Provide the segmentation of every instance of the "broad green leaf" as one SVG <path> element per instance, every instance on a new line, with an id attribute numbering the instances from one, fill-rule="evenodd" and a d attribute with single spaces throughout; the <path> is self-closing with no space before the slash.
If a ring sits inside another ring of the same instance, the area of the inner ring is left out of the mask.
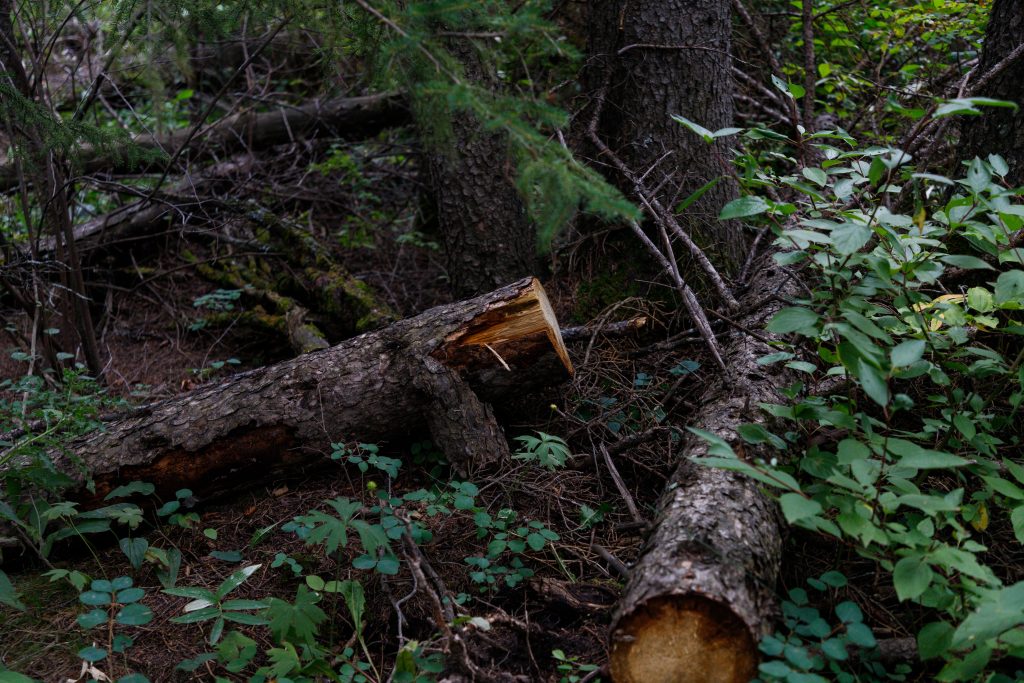
<path id="1" fill-rule="evenodd" d="M 947 264 L 964 269 L 982 269 L 995 270 L 992 266 L 985 261 L 977 257 L 968 255 L 945 255 L 940 257 L 941 261 Z"/>
<path id="2" fill-rule="evenodd" d="M 820 318 L 814 311 L 801 307 L 787 307 L 777 312 L 765 327 L 770 333 L 783 334 L 805 330 L 814 327 L 819 322 Z"/>
<path id="3" fill-rule="evenodd" d="M 1015 500 L 1024 500 L 1024 491 L 1010 482 L 998 477 L 982 477 L 987 484 L 994 490 L 1002 495 Z"/>
<path id="4" fill-rule="evenodd" d="M 852 623 L 847 625 L 847 636 L 850 642 L 855 645 L 862 648 L 872 648 L 876 646 L 877 642 L 870 628 L 866 625 L 862 623 Z"/>
<path id="5" fill-rule="evenodd" d="M 917 637 L 918 648 L 920 658 L 925 661 L 939 656 L 948 650 L 952 642 L 954 627 L 946 622 L 940 621 L 930 623 L 922 628 Z"/>
<path id="6" fill-rule="evenodd" d="M 1024 299 L 1024 271 L 1018 270 L 1013 270 L 1001 273 L 997 279 L 994 295 L 996 304 L 1001 306 L 1010 303 L 1016 304 L 1015 308 L 1020 308 L 1021 304 Z"/>
<path id="7" fill-rule="evenodd" d="M 150 545 L 145 538 L 123 538 L 119 540 L 119 546 L 129 560 L 132 567 L 136 569 L 140 568 L 144 559 L 146 551 Z"/>
<path id="8" fill-rule="evenodd" d="M 1019 543 L 1024 544 L 1024 505 L 1020 505 L 1013 509 L 1010 515 L 1010 518 L 1015 537 Z"/>
<path id="9" fill-rule="evenodd" d="M 953 115 L 979 115 L 983 112 L 976 107 L 983 106 L 1017 108 L 1016 104 L 1010 101 L 979 97 L 971 98 L 957 98 L 949 100 L 938 107 L 934 113 L 932 118 L 940 118 Z"/>
<path id="10" fill-rule="evenodd" d="M 991 176 L 989 171 L 981 161 L 976 156 L 970 163 L 966 177 L 966 181 L 968 185 L 974 192 L 979 194 L 988 188 L 991 182 Z"/>
<path id="11" fill-rule="evenodd" d="M 926 449 L 912 442 L 897 438 L 889 438 L 886 445 L 889 452 L 898 456 L 897 465 L 903 467 L 918 469 L 938 469 L 958 467 L 969 465 L 970 461 L 962 457 L 945 452 Z"/>
<path id="12" fill-rule="evenodd" d="M 238 587 L 262 566 L 262 563 L 248 566 L 233 573 L 223 581 L 216 591 L 216 595 L 218 599 L 222 599 L 229 593 Z"/>
<path id="13" fill-rule="evenodd" d="M 737 429 L 738 434 L 748 443 L 754 444 L 769 443 L 776 449 L 786 449 L 786 442 L 776 435 L 770 432 L 764 427 L 758 424 L 746 423 L 740 425 Z"/>
<path id="14" fill-rule="evenodd" d="M 891 362 L 894 367 L 898 367 L 909 366 L 921 358 L 926 347 L 925 341 L 921 340 L 913 339 L 905 341 L 894 347 L 891 351 Z"/>
<path id="15" fill-rule="evenodd" d="M 103 660 L 107 655 L 107 650 L 105 649 L 93 646 L 89 646 L 81 649 L 77 652 L 79 658 L 88 662 L 93 663 Z"/>
<path id="16" fill-rule="evenodd" d="M 957 628 L 953 636 L 952 647 L 958 648 L 968 645 L 980 645 L 1010 629 L 1024 623 L 1024 582 L 1019 582 L 1011 586 L 992 591 L 987 597 Z"/>
<path id="17" fill-rule="evenodd" d="M 961 413 L 958 413 L 953 416 L 953 421 L 954 425 L 961 433 L 965 438 L 969 440 L 973 439 L 977 432 L 975 425 L 972 419 L 966 415 Z"/>
<path id="18" fill-rule="evenodd" d="M 741 473 L 755 480 L 776 488 L 782 488 L 796 491 L 800 490 L 798 482 L 788 473 L 781 471 L 761 471 L 750 464 L 733 456 L 734 457 L 710 457 L 694 458 L 693 463 Z"/>
<path id="19" fill-rule="evenodd" d="M 205 588 L 193 587 L 173 587 L 163 590 L 162 592 L 169 595 L 194 599 L 202 599 L 211 604 L 217 602 L 217 596 L 211 591 Z"/>
<path id="20" fill-rule="evenodd" d="M 893 582 L 899 601 L 912 600 L 922 595 L 934 579 L 934 572 L 922 556 L 911 556 L 900 559 L 896 564 L 893 571 Z"/>
<path id="21" fill-rule="evenodd" d="M 83 604 L 91 606 L 103 606 L 111 604 L 112 597 L 109 593 L 89 590 L 83 592 L 79 595 L 79 599 Z"/>
<path id="22" fill-rule="evenodd" d="M 993 310 L 994 306 L 994 298 L 992 293 L 987 289 L 980 287 L 973 287 L 968 289 L 967 296 L 967 302 L 970 307 L 975 310 L 984 313 Z"/>
<path id="23" fill-rule="evenodd" d="M 104 497 L 105 501 L 123 497 L 129 497 L 136 494 L 146 496 L 151 495 L 155 490 L 155 486 L 151 483 L 139 481 L 133 481 L 128 484 L 119 486 L 114 489 Z"/>
<path id="24" fill-rule="evenodd" d="M 996 174 L 1002 177 L 1007 175 L 1010 169 L 1007 163 L 1003 157 L 995 154 L 990 154 L 988 157 L 988 161 Z"/>
<path id="25" fill-rule="evenodd" d="M 948 177 L 929 173 L 913 173 L 910 177 L 917 179 L 924 179 L 946 185 L 955 185 L 954 181 Z"/>
<path id="26" fill-rule="evenodd" d="M 671 118 L 701 137 L 707 142 L 711 142 L 714 138 L 714 134 L 708 129 L 695 122 L 694 122 L 683 116 L 679 115 L 672 115 Z"/>
<path id="27" fill-rule="evenodd" d="M 838 253 L 845 255 L 856 253 L 865 246 L 873 234 L 871 229 L 866 225 L 852 221 L 840 224 L 832 231 L 831 238 L 832 244 Z"/>
<path id="28" fill-rule="evenodd" d="M 863 621 L 863 613 L 857 604 L 851 601 L 843 601 L 835 607 L 836 615 L 844 624 L 859 623 Z"/>
<path id="29" fill-rule="evenodd" d="M 342 596 L 352 618 L 354 627 L 357 632 L 361 632 L 362 628 L 363 618 L 365 611 L 365 596 L 363 587 L 359 581 L 350 580 L 339 582 L 339 592 Z"/>
<path id="30" fill-rule="evenodd" d="M 196 623 L 209 620 L 218 617 L 221 613 L 217 607 L 210 606 L 175 617 L 168 620 L 173 623 L 185 624 Z"/>
<path id="31" fill-rule="evenodd" d="M 843 465 L 848 465 L 858 461 L 866 459 L 870 457 L 871 453 L 868 447 L 855 439 L 850 438 L 846 438 L 839 442 L 837 449 L 837 463 Z"/>
<path id="32" fill-rule="evenodd" d="M 96 608 L 78 616 L 76 620 L 80 627 L 87 630 L 95 627 L 101 624 L 106 624 L 108 620 L 108 614 L 106 610 Z"/>
<path id="33" fill-rule="evenodd" d="M 862 358 L 857 359 L 857 376 L 866 394 L 876 403 L 884 407 L 890 402 L 890 393 L 886 379 L 882 372 L 867 362 Z"/>
<path id="34" fill-rule="evenodd" d="M 840 588 L 845 587 L 848 583 L 846 576 L 838 571 L 833 570 L 824 573 L 818 579 L 828 586 L 836 588 Z"/>
<path id="35" fill-rule="evenodd" d="M 123 604 L 128 604 L 136 602 L 142 599 L 145 595 L 145 590 L 140 588 L 128 588 L 118 592 L 115 598 L 116 602 Z"/>
<path id="36" fill-rule="evenodd" d="M 19 595 L 6 573 L 0 570 L 0 603 L 24 612 L 27 608 L 21 600 Z"/>
<path id="37" fill-rule="evenodd" d="M 270 622 L 259 615 L 236 611 L 229 611 L 222 614 L 224 620 L 231 622 L 255 626 L 266 625 Z"/>
<path id="38" fill-rule="evenodd" d="M 153 619 L 153 614 L 149 607 L 138 603 L 134 603 L 126 606 L 116 614 L 116 621 L 121 624 L 131 626 L 140 626 L 148 623 Z"/>
<path id="39" fill-rule="evenodd" d="M 734 127 L 727 127 L 725 128 L 719 129 L 713 132 L 712 135 L 715 139 L 731 136 L 741 132 L 745 129 Z"/>
<path id="40" fill-rule="evenodd" d="M 719 220 L 727 220 L 755 216 L 766 212 L 770 208 L 765 200 L 758 196 L 750 195 L 738 198 L 727 203 L 722 209 L 719 216 Z"/>
<path id="41" fill-rule="evenodd" d="M 826 185 L 828 176 L 824 170 L 814 167 L 806 167 L 801 171 L 804 177 L 821 187 Z"/>
<path id="42" fill-rule="evenodd" d="M 812 499 L 796 493 L 785 493 L 779 497 L 780 506 L 787 521 L 791 524 L 803 519 L 815 516 L 822 512 L 822 506 L 816 501 Z"/>
<path id="43" fill-rule="evenodd" d="M 223 602 L 221 606 L 223 610 L 255 610 L 264 609 L 268 606 L 266 601 L 262 600 L 246 599 L 232 599 Z"/>

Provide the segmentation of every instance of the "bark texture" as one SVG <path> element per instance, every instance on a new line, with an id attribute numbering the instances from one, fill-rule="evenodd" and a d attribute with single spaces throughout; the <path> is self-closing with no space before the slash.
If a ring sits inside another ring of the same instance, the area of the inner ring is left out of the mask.
<path id="1" fill-rule="evenodd" d="M 225 478 L 236 488 L 249 471 L 264 476 L 275 467 L 287 466 L 330 451 L 330 443 L 405 438 L 428 426 L 455 468 L 464 474 L 508 459 L 508 447 L 487 401 L 499 399 L 508 388 L 520 392 L 524 386 L 559 382 L 572 370 L 541 284 L 531 277 L 469 301 L 442 306 L 327 349 L 261 369 L 242 373 L 228 380 L 146 408 L 108 424 L 106 431 L 82 438 L 70 446 L 74 459 L 54 453 L 57 468 L 83 485 L 87 474 L 95 481 L 95 495 L 72 495 L 86 503 L 98 501 L 114 486 L 137 479 L 151 482 L 164 494 L 186 486 L 199 492 L 219 489 Z M 551 372 L 552 363 L 561 367 L 561 372 Z"/>
<path id="2" fill-rule="evenodd" d="M 757 643 L 769 628 L 776 609 L 774 588 L 781 555 L 780 522 L 774 504 L 759 491 L 758 484 L 739 474 L 700 465 L 693 460 L 707 454 L 708 448 L 704 440 L 692 437 L 685 443 L 681 461 L 660 501 L 653 530 L 633 568 L 613 620 L 611 635 L 611 672 L 616 683 L 745 683 L 756 675 L 758 659 Z M 725 349 L 726 370 L 709 390 L 693 426 L 712 432 L 730 443 L 742 454 L 735 429 L 742 423 L 763 421 L 758 402 L 778 402 L 783 378 L 755 362 L 767 349 L 762 342 L 738 332 Z M 767 262 L 742 299 L 743 310 L 752 311 L 739 321 L 747 328 L 759 329 L 780 306 L 768 302 L 790 282 L 773 261 Z"/>
<path id="3" fill-rule="evenodd" d="M 591 0 L 588 85 L 595 93 L 607 82 L 609 88 L 598 131 L 607 144 L 651 188 L 661 187 L 656 196 L 668 210 L 715 177 L 726 177 L 687 209 L 682 223 L 718 265 L 739 265 L 744 251 L 739 224 L 718 222 L 720 207 L 738 195 L 728 169 L 728 143 L 720 141 L 711 146 L 670 117 L 679 114 L 713 131 L 733 124 L 733 107 L 731 67 L 731 3 L 714 0 Z M 628 196 L 633 196 L 633 187 L 621 177 L 615 179 Z"/>
<path id="4" fill-rule="evenodd" d="M 386 129 L 410 123 L 410 115 L 401 96 L 392 93 L 367 96 L 342 98 L 307 103 L 299 106 L 282 106 L 270 112 L 244 111 L 221 119 L 198 134 L 189 143 L 189 150 L 212 149 L 221 154 L 246 149 L 262 149 L 303 139 L 331 136 L 351 140 L 367 139 Z M 80 173 L 145 171 L 160 167 L 161 161 L 147 163 L 136 160 L 139 152 L 172 154 L 188 140 L 191 130 L 183 129 L 159 136 L 143 135 L 133 139 L 134 151 L 122 150 L 117 154 L 89 147 L 84 147 L 76 157 L 77 169 Z M 17 185 L 19 178 L 14 164 L 0 166 L 0 190 L 7 190 Z"/>
<path id="5" fill-rule="evenodd" d="M 1003 156 L 1010 168 L 1007 178 L 1011 185 L 1024 184 L 1024 56 L 1019 49 L 1024 43 L 1024 0 L 994 0 L 980 60 L 976 72 L 981 79 L 998 66 L 1000 70 L 973 95 L 1013 101 L 1021 108 L 1015 111 L 1008 108 L 983 108 L 984 114 L 979 117 L 968 117 L 963 123 L 963 140 L 964 158 L 970 159 L 976 156 L 983 158 L 993 153 Z M 1014 58 L 1004 66 L 1000 63 L 1009 58 Z"/>
<path id="6" fill-rule="evenodd" d="M 536 251 L 535 232 L 513 180 L 515 172 L 504 135 L 486 130 L 470 111 L 452 111 L 450 115 L 450 137 L 430 155 L 430 176 L 439 226 L 446 253 L 449 274 L 454 291 L 461 295 L 471 295 L 490 290 L 503 283 L 536 271 Z M 472 45 L 453 42 L 451 50 L 463 62 L 466 78 L 478 82 L 489 80 Z M 438 116 L 441 103 L 427 104 L 423 116 Z M 420 121 L 420 125 L 431 138 L 435 121 Z"/>

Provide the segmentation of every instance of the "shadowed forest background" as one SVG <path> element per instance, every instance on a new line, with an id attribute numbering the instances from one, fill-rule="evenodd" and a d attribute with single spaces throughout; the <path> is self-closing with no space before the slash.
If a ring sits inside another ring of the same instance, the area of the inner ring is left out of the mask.
<path id="1" fill-rule="evenodd" d="M 1024 681 L 1024 461 L 1020 407 L 1024 399 L 1024 1 L 633 0 L 410 1 L 0 0 L 0 313 L 0 681 L 480 681 L 633 682 Z"/>

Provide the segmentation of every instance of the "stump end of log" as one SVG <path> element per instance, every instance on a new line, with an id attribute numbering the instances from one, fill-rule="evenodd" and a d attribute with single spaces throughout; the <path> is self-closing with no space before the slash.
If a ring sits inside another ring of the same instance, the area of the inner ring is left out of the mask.
<path id="1" fill-rule="evenodd" d="M 691 594 L 653 598 L 619 620 L 612 637 L 610 664 L 612 679 L 617 683 L 746 683 L 756 676 L 759 657 L 757 646 L 747 625 L 727 607 L 711 599 Z"/>
<path id="2" fill-rule="evenodd" d="M 481 314 L 473 318 L 465 328 L 457 330 L 448 336 L 439 350 L 440 359 L 448 367 L 456 370 L 491 365 L 495 357 L 506 370 L 511 371 L 524 362 L 532 363 L 544 354 L 537 349 L 552 348 L 570 377 L 574 370 L 565 345 L 556 316 L 541 283 L 535 278 L 527 278 L 512 286 L 519 288 L 516 295 L 496 300 Z"/>

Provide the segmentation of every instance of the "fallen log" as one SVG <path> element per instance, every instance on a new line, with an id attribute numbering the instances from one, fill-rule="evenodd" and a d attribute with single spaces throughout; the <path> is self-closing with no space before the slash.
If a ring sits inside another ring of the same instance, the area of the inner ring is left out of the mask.
<path id="1" fill-rule="evenodd" d="M 140 172 L 163 168 L 167 160 L 159 153 L 172 154 L 186 142 L 191 151 L 202 148 L 215 149 L 219 155 L 245 149 L 261 149 L 315 137 L 331 136 L 349 140 L 359 140 L 372 137 L 383 130 L 407 124 L 411 118 L 401 95 L 385 93 L 376 95 L 337 98 L 294 106 L 279 106 L 268 112 L 244 111 L 226 117 L 206 127 L 192 138 L 190 129 L 177 130 L 163 135 L 143 134 L 132 139 L 132 149 L 103 149 L 84 145 L 76 156 L 76 171 L 85 174 L 104 172 Z M 18 185 L 19 175 L 13 163 L 0 165 L 0 191 L 6 191 Z M 139 161 L 146 154 L 158 156 L 157 160 Z"/>
<path id="2" fill-rule="evenodd" d="M 106 425 L 105 431 L 80 438 L 67 447 L 72 457 L 62 453 L 51 454 L 56 468 L 79 485 L 66 496 L 88 505 L 98 503 L 115 486 L 135 480 L 151 482 L 163 496 L 187 486 L 198 493 L 236 487 L 249 470 L 265 476 L 276 467 L 289 467 L 330 451 L 332 443 L 407 438 L 426 427 L 456 470 L 465 475 L 497 464 L 509 458 L 508 446 L 488 402 L 518 395 L 528 387 L 555 384 L 573 373 L 553 311 L 538 280 L 527 278 L 477 298 L 441 306 L 331 347 L 268 367 L 241 373 L 220 384 L 204 386 L 185 395 L 144 408 Z M 95 484 L 93 494 L 84 490 L 88 478 Z"/>
<path id="3" fill-rule="evenodd" d="M 610 669 L 615 683 L 745 683 L 757 675 L 759 639 L 769 631 L 776 611 L 774 590 L 781 554 L 780 523 L 775 505 L 760 492 L 757 483 L 738 473 L 703 466 L 693 461 L 709 451 L 706 441 L 690 435 L 684 440 L 681 460 L 658 504 L 658 514 L 639 558 L 632 567 L 623 595 L 613 616 L 610 633 Z M 783 378 L 755 361 L 770 348 L 744 332 L 736 332 L 723 350 L 726 369 L 708 391 L 693 424 L 735 445 L 739 442 L 736 431 L 739 424 L 764 420 L 757 406 L 760 401 L 778 402 Z M 764 322 L 779 309 L 772 295 L 786 291 L 791 282 L 774 262 L 767 263 L 746 292 L 740 310 L 750 311 L 737 321 L 748 329 L 763 329 Z"/>

